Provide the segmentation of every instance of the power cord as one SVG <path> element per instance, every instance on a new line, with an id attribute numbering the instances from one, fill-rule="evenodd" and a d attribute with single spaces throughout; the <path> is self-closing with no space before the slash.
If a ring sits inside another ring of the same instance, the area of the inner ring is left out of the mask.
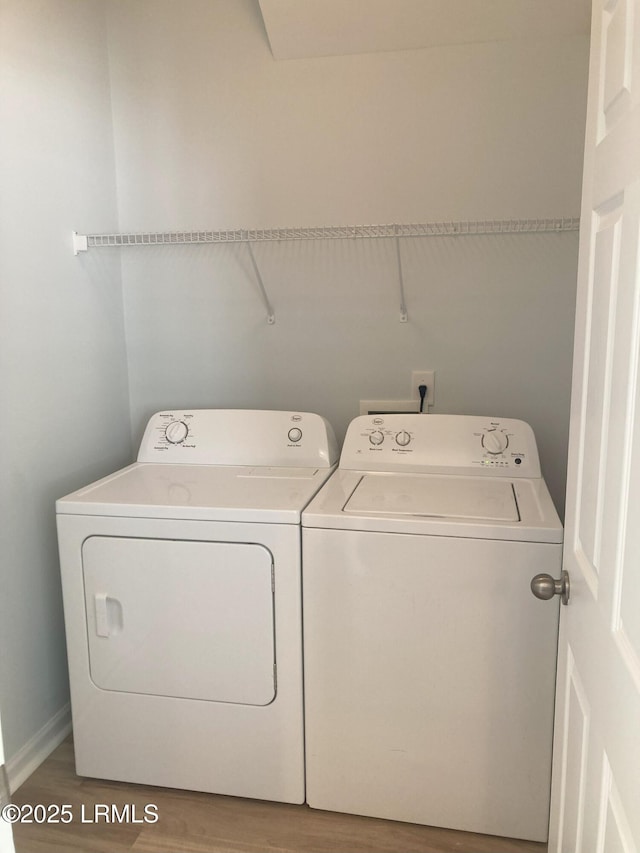
<path id="1" fill-rule="evenodd" d="M 420 403 L 419 412 L 422 413 L 424 412 L 424 407 L 425 399 L 427 391 L 427 385 L 423 384 L 418 387 L 420 398 Z"/>

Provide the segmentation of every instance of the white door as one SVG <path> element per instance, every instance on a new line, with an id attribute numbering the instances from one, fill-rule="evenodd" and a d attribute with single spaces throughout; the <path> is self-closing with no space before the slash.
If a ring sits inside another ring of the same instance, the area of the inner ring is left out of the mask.
<path id="1" fill-rule="evenodd" d="M 564 564 L 571 580 L 571 599 L 561 616 L 550 842 L 550 853 L 594 851 L 629 853 L 640 850 L 640 392 L 638 379 L 640 336 L 640 0 L 594 0 L 578 283 L 578 294 Z"/>

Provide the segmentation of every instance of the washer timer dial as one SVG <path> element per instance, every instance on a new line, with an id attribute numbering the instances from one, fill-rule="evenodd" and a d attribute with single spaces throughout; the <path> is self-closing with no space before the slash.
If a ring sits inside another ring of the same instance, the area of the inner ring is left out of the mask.
<path id="1" fill-rule="evenodd" d="M 184 442 L 189 433 L 187 424 L 182 421 L 173 421 L 167 425 L 165 429 L 165 437 L 170 444 L 180 444 Z"/>
<path id="2" fill-rule="evenodd" d="M 508 436 L 502 432 L 494 429 L 485 432 L 482 437 L 481 442 L 482 446 L 486 452 L 492 455 L 498 455 L 504 452 L 508 446 Z"/>

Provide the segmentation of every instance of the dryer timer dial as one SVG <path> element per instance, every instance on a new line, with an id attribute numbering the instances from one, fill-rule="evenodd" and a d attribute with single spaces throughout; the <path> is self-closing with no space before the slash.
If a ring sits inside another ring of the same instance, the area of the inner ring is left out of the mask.
<path id="1" fill-rule="evenodd" d="M 184 421 L 173 421 L 167 425 L 165 429 L 165 436 L 168 442 L 172 444 L 181 444 L 187 437 L 189 432 L 188 427 Z"/>

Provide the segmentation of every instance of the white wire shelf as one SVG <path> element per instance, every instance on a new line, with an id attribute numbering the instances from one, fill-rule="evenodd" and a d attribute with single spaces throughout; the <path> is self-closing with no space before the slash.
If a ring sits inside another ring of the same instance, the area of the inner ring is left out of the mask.
<path id="1" fill-rule="evenodd" d="M 345 226 L 325 226 L 308 228 L 255 229 L 121 233 L 83 235 L 73 232 L 73 248 L 75 256 L 94 248 L 200 244 L 246 243 L 269 325 L 275 324 L 275 313 L 270 301 L 252 249 L 252 243 L 274 241 L 394 238 L 396 242 L 400 312 L 400 322 L 409 322 L 405 301 L 400 239 L 418 237 L 449 237 L 480 235 L 523 234 L 578 231 L 580 222 L 579 217 L 564 218 L 489 220 L 452 221 L 417 224 L 400 224 Z"/>
<path id="2" fill-rule="evenodd" d="M 74 231 L 73 245 L 75 254 L 93 248 L 112 247 L 253 242 L 276 241 L 411 237 L 456 236 L 490 234 L 508 234 L 576 231 L 579 227 L 579 217 L 563 218 L 490 220 L 450 221 L 416 224 L 403 224 L 303 227 L 297 228 L 177 231 L 120 233 L 81 235 Z"/>

